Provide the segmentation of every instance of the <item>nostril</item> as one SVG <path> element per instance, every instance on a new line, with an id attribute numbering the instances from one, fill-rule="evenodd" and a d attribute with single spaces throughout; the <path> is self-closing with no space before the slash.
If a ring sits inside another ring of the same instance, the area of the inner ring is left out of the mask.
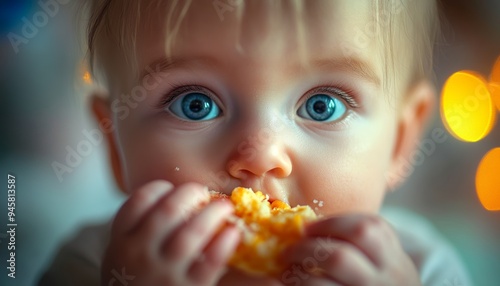
<path id="1" fill-rule="evenodd" d="M 268 171 L 268 173 L 274 176 L 279 178 L 283 178 L 289 176 L 291 173 L 292 169 L 292 165 L 290 164 L 280 164 L 280 166 L 278 167 L 276 167 Z"/>
<path id="2" fill-rule="evenodd" d="M 239 152 L 235 152 L 232 156 L 231 160 L 226 165 L 227 169 L 232 176 L 239 179 L 247 179 L 253 177 L 258 177 L 271 176 L 279 178 L 283 178 L 290 175 L 292 168 L 292 164 L 291 159 L 286 149 L 282 146 L 280 147 L 275 144 L 270 144 L 268 148 L 264 148 L 258 152 L 256 152 L 255 158 L 249 160 Z"/>
<path id="3" fill-rule="evenodd" d="M 241 180 L 247 180 L 252 177 L 255 177 L 256 175 L 249 171 L 244 169 L 237 170 L 238 174 L 237 178 Z"/>
<path id="4" fill-rule="evenodd" d="M 282 178 L 289 176 L 292 170 L 292 164 L 283 164 L 277 167 L 271 168 L 260 168 L 256 167 L 252 168 L 236 163 L 232 163 L 234 164 L 229 164 L 227 169 L 232 177 L 239 179 L 244 180 L 254 177 L 273 176 L 273 177 Z"/>

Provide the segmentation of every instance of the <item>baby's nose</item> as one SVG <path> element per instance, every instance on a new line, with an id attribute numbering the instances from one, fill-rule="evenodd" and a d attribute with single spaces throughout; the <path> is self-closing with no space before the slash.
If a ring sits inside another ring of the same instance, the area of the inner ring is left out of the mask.
<path id="1" fill-rule="evenodd" d="M 237 145 L 230 157 L 227 168 L 232 177 L 242 180 L 254 177 L 262 177 L 267 176 L 279 178 L 283 178 L 289 176 L 292 170 L 292 163 L 286 141 L 283 135 L 270 129 L 262 129 L 258 132 L 255 132 L 247 137 Z"/>

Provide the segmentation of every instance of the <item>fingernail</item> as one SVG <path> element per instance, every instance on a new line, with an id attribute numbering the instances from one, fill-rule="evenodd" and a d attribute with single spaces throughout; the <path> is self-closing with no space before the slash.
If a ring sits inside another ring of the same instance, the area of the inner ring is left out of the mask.
<path id="1" fill-rule="evenodd" d="M 234 210 L 233 206 L 230 202 L 219 200 L 212 202 L 219 205 L 217 206 L 223 211 L 229 213 L 233 212 Z"/>
<path id="2" fill-rule="evenodd" d="M 153 185 L 150 185 L 151 191 L 155 193 L 160 194 L 170 191 L 173 187 L 173 184 L 167 181 L 161 180 L 159 180 L 148 183 Z"/>

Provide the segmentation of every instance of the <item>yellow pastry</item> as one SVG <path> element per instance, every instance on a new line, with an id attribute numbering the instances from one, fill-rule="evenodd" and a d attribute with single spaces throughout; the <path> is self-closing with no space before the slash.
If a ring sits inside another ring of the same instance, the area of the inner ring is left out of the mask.
<path id="1" fill-rule="evenodd" d="M 235 215 L 228 220 L 235 224 L 242 232 L 241 240 L 235 252 L 229 261 L 229 265 L 245 272 L 258 275 L 271 275 L 280 274 L 286 266 L 281 263 L 279 257 L 283 250 L 296 242 L 303 237 L 305 224 L 316 219 L 317 217 L 314 211 L 308 206 L 297 206 L 292 208 L 286 203 L 277 200 L 270 202 L 268 197 L 259 191 L 255 192 L 248 188 L 239 187 L 234 189 L 229 199 L 234 204 L 235 210 Z M 219 193 L 211 192 L 212 199 L 220 199 L 228 196 Z"/>

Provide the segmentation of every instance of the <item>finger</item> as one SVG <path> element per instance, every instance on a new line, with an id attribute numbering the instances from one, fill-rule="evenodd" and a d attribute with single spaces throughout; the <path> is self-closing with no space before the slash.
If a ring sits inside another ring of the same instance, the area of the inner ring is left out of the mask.
<path id="1" fill-rule="evenodd" d="M 398 245 L 396 236 L 388 224 L 381 218 L 377 216 L 361 215 L 350 215 L 348 216 L 334 217 L 307 225 L 306 232 L 308 236 L 321 236 L 344 240 L 356 246 L 376 265 L 380 267 L 390 260 L 390 253 L 389 249 Z"/>
<path id="2" fill-rule="evenodd" d="M 335 282 L 330 279 L 322 277 L 321 277 L 312 276 L 307 279 L 304 280 L 303 283 L 297 285 L 306 286 L 341 286 L 341 285 Z M 342 285 L 342 286 L 346 286 L 344 285 Z"/>
<path id="3" fill-rule="evenodd" d="M 300 265 L 306 272 L 330 278 L 334 281 L 344 285 L 366 285 L 375 274 L 377 270 L 369 259 L 357 248 L 351 244 L 344 241 L 321 237 L 317 237 L 313 239 L 309 238 L 291 247 L 288 251 L 287 262 Z"/>
<path id="4" fill-rule="evenodd" d="M 333 286 L 340 285 L 335 281 L 331 278 L 325 276 L 317 272 L 313 274 L 305 270 L 302 266 L 297 264 L 293 264 L 287 269 L 283 273 L 281 277 L 281 281 L 283 282 L 283 285 L 295 285 L 324 286 L 322 285 L 328 286 L 332 285 Z"/>
<path id="5" fill-rule="evenodd" d="M 209 200 L 209 195 L 206 187 L 193 183 L 188 183 L 180 186 L 164 196 L 154 207 L 150 209 L 138 224 L 136 228 L 131 231 L 138 234 L 135 238 L 139 241 L 149 241 L 152 250 L 160 252 L 166 237 L 187 220 L 194 212 L 198 210 L 201 203 Z"/>
<path id="6" fill-rule="evenodd" d="M 275 278 L 264 276 L 260 276 L 250 275 L 243 272 L 237 269 L 233 268 L 228 268 L 228 270 L 222 277 L 219 281 L 217 285 L 224 286 L 231 286 L 235 285 L 235 281 L 238 281 L 238 286 L 253 286 L 257 285 L 270 286 L 281 286 L 286 285 L 279 280 Z"/>
<path id="7" fill-rule="evenodd" d="M 201 212 L 197 214 L 184 224 L 180 226 L 170 238 L 165 241 L 165 245 L 162 251 L 168 259 L 175 261 L 182 259 L 185 261 L 190 261 L 189 264 L 198 257 L 205 247 L 213 238 L 217 231 L 219 231 L 225 222 L 227 217 L 233 212 L 233 207 L 231 203 L 222 201 L 215 201 L 203 208 Z"/>
<path id="8" fill-rule="evenodd" d="M 146 184 L 134 192 L 130 197 L 123 205 L 118 212 L 115 217 L 112 230 L 113 235 L 122 235 L 132 230 L 151 207 L 155 205 L 164 195 L 173 189 L 173 185 L 169 182 L 160 180 L 156 180 Z"/>
<path id="9" fill-rule="evenodd" d="M 239 230 L 234 227 L 228 226 L 223 229 L 211 242 L 207 247 L 205 252 L 202 255 L 202 259 L 194 262 L 188 271 L 190 276 L 195 283 L 205 283 L 210 282 L 209 285 L 215 285 L 223 275 L 226 270 L 225 265 L 235 250 L 239 242 L 240 236 Z"/>

